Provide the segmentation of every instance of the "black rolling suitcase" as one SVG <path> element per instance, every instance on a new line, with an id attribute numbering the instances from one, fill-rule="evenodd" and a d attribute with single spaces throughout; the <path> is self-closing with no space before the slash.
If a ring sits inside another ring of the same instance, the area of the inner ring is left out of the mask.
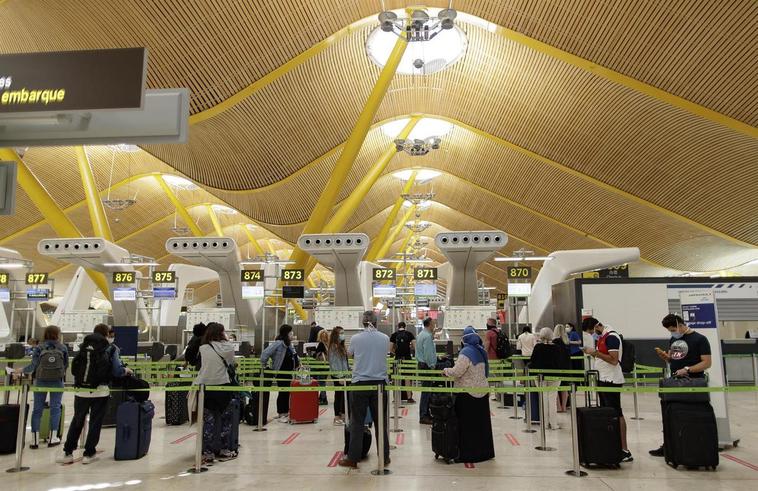
<path id="1" fill-rule="evenodd" d="M 181 425 L 189 421 L 188 407 L 187 402 L 187 396 L 188 392 L 184 391 L 167 391 L 165 399 L 165 421 L 167 425 Z M 165 387 L 190 387 L 192 382 L 168 382 Z"/>
<path id="2" fill-rule="evenodd" d="M 584 407 L 577 409 L 577 425 L 579 444 L 579 462 L 586 467 L 593 465 L 618 468 L 623 458 L 620 431 L 620 424 L 619 417 L 615 409 L 607 407 Z"/>
<path id="3" fill-rule="evenodd" d="M 456 462 L 460 454 L 459 441 L 459 432 L 458 419 L 455 410 L 455 401 L 453 395 L 448 393 L 432 393 L 430 401 L 430 411 L 432 418 L 432 449 L 435 455 L 435 459 L 442 458 L 446 463 L 450 464 Z"/>
<path id="4" fill-rule="evenodd" d="M 0 454 L 14 454 L 16 450 L 16 442 L 18 431 L 18 427 L 21 404 L 4 404 L 0 406 L 0 435 L 3 435 L 0 439 Z M 27 403 L 26 416 L 28 422 L 29 410 L 29 406 Z"/>
<path id="5" fill-rule="evenodd" d="M 268 412 L 270 400 L 270 392 L 265 392 L 251 391 L 251 396 L 243 408 L 242 415 L 242 419 L 247 425 L 258 426 L 258 419 L 259 398 L 263 395 L 263 416 L 262 423 L 264 427 L 268 421 Z M 262 386 L 267 387 L 271 386 L 271 381 L 264 381 Z M 252 385 L 257 386 L 259 385 L 260 381 L 254 381 Z"/>
<path id="6" fill-rule="evenodd" d="M 691 468 L 703 467 L 715 470 L 719 463 L 718 446 L 718 434 L 716 420 L 712 407 L 709 402 L 688 403 L 684 402 L 663 402 L 664 454 L 665 460 L 668 464 L 675 468 L 681 465 Z"/>
<path id="7" fill-rule="evenodd" d="M 137 402 L 131 398 L 118 406 L 114 455 L 115 460 L 136 460 L 146 455 L 150 447 L 152 428 L 152 422 L 154 415 L 154 406 L 151 401 Z"/>
<path id="8" fill-rule="evenodd" d="M 372 443 L 372 435 L 371 431 L 368 427 L 364 426 L 363 429 L 363 435 L 361 456 L 361 460 L 366 459 L 370 450 Z M 344 431 L 344 440 L 345 438 L 343 453 L 346 457 L 348 454 L 350 438 L 350 430 L 349 425 L 346 425 Z"/>

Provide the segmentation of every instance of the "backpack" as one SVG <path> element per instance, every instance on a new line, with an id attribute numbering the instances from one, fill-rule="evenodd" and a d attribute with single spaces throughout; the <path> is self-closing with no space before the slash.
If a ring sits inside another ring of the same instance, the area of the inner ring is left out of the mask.
<path id="1" fill-rule="evenodd" d="M 496 345 L 495 349 L 498 359 L 504 359 L 509 358 L 512 354 L 512 349 L 510 341 L 505 333 L 501 330 L 496 330 Z"/>
<path id="2" fill-rule="evenodd" d="M 75 387 L 88 388 L 94 389 L 101 385 L 106 384 L 111 381 L 112 375 L 112 362 L 111 362 L 112 350 L 110 345 L 106 339 L 101 336 L 93 338 L 88 336 L 79 347 L 79 351 L 72 362 L 72 373 Z"/>
<path id="3" fill-rule="evenodd" d="M 39 356 L 39 363 L 35 373 L 36 380 L 41 381 L 62 381 L 65 377 L 65 360 L 63 351 L 56 346 L 49 346 L 40 349 Z"/>
<path id="4" fill-rule="evenodd" d="M 619 363 L 624 373 L 630 373 L 634 371 L 635 361 L 636 361 L 635 350 L 635 346 L 630 342 L 626 341 L 622 335 L 618 333 L 616 333 L 621 340 L 622 346 L 622 358 Z"/>
<path id="5" fill-rule="evenodd" d="M 401 356 L 410 356 L 410 341 L 411 335 L 406 331 L 398 331 L 395 337 L 395 342 L 396 346 L 395 353 Z"/>

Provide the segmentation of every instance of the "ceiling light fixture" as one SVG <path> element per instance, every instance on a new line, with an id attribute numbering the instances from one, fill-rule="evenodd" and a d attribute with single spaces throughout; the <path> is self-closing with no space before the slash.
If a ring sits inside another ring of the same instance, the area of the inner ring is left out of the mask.
<path id="1" fill-rule="evenodd" d="M 510 262 L 531 261 L 548 261 L 553 259 L 553 257 L 547 256 L 530 256 L 526 257 L 495 257 L 494 260 L 496 262 Z"/>
<path id="2" fill-rule="evenodd" d="M 416 173 L 415 182 L 418 183 L 422 183 L 430 181 L 435 178 L 440 176 L 441 172 L 435 170 L 427 169 L 405 169 L 393 173 L 393 176 L 403 181 L 408 181 L 411 177 L 414 172 Z"/>
<path id="3" fill-rule="evenodd" d="M 449 66 L 458 60 L 465 51 L 467 43 L 465 33 L 454 24 L 458 13 L 453 9 L 421 9 L 412 11 L 410 18 L 397 16 L 399 11 L 386 11 L 379 14 L 378 18 L 380 25 L 369 36 L 366 43 L 367 56 L 377 65 L 383 67 L 386 63 L 398 37 L 404 37 L 409 43 L 396 72 L 403 74 L 432 74 Z"/>
<path id="4" fill-rule="evenodd" d="M 401 152 L 403 151 L 412 156 L 423 156 L 428 154 L 432 150 L 440 149 L 441 139 L 437 137 L 430 137 L 424 140 L 418 139 L 395 139 L 394 143 L 396 147 L 396 151 Z"/>

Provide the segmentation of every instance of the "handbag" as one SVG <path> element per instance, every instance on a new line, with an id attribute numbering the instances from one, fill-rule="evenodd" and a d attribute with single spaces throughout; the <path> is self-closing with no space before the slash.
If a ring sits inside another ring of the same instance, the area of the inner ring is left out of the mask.
<path id="1" fill-rule="evenodd" d="M 673 392 L 669 393 L 659 393 L 661 400 L 667 403 L 673 402 L 694 403 L 708 403 L 710 400 L 710 394 L 707 392 Z M 693 388 L 708 387 L 708 382 L 706 378 L 674 377 L 661 379 L 659 384 L 660 388 Z"/>

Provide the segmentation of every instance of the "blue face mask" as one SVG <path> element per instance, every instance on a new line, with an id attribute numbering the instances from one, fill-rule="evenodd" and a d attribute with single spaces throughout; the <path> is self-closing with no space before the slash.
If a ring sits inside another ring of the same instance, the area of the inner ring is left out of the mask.
<path id="1" fill-rule="evenodd" d="M 345 339 L 345 338 L 344 334 L 339 334 L 339 339 L 340 341 L 344 341 Z"/>
<path id="2" fill-rule="evenodd" d="M 683 337 L 684 333 L 676 332 L 672 332 L 674 333 L 671 333 L 673 338 L 679 340 L 677 339 L 681 339 Z"/>

